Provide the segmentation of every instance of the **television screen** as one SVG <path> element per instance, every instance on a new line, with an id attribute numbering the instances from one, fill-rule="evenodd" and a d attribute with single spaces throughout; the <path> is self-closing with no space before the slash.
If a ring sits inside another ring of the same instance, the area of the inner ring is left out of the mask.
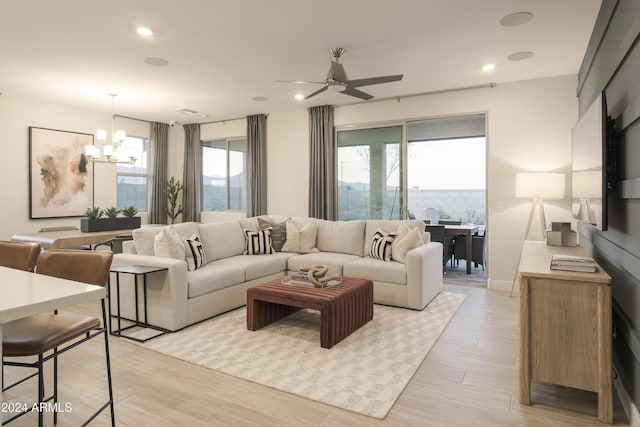
<path id="1" fill-rule="evenodd" d="M 606 187 L 606 103 L 604 97 L 601 93 L 596 100 L 582 116 L 573 128 L 572 137 L 572 214 L 575 219 L 585 224 L 589 224 L 600 230 L 607 230 Z"/>

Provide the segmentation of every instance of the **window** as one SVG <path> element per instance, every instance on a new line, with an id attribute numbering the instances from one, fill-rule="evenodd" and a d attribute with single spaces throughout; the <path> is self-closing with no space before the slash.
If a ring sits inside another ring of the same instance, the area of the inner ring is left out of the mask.
<path id="1" fill-rule="evenodd" d="M 121 209 L 129 206 L 133 206 L 140 211 L 147 211 L 148 201 L 148 181 L 149 177 L 148 164 L 148 139 L 136 137 L 127 136 L 117 151 L 127 158 L 133 156 L 136 160 L 134 164 L 130 164 L 118 163 L 116 167 L 117 183 L 117 207 Z"/>
<path id="2" fill-rule="evenodd" d="M 246 181 L 247 143 L 246 139 L 222 139 L 220 140 L 202 141 L 203 182 L 202 191 L 202 211 L 241 210 L 246 210 Z"/>

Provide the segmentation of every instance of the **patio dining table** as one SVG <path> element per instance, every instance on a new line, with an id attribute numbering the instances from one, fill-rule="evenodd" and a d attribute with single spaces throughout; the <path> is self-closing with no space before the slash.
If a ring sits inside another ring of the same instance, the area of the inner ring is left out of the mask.
<path id="1" fill-rule="evenodd" d="M 445 225 L 445 230 L 447 234 L 455 236 L 458 235 L 462 235 L 466 236 L 466 274 L 471 274 L 471 267 L 472 251 L 471 236 L 478 232 L 480 226 L 476 225 Z"/>

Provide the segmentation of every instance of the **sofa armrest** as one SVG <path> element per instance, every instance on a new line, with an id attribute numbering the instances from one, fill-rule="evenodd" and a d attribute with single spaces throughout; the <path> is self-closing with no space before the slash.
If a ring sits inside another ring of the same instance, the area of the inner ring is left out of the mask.
<path id="1" fill-rule="evenodd" d="M 111 267 L 120 267 L 130 265 L 165 267 L 169 270 L 165 272 L 152 273 L 147 276 L 147 297 L 148 323 L 174 331 L 187 326 L 187 313 L 188 285 L 186 261 L 161 257 L 123 253 L 114 255 Z M 130 319 L 134 311 L 133 275 L 129 274 L 120 274 L 120 290 L 123 315 Z M 110 295 L 115 297 L 115 273 L 111 273 L 110 282 L 111 286 Z M 142 306 L 142 299 L 140 296 L 139 301 L 140 309 Z M 115 315 L 115 299 L 112 306 Z M 139 296 L 143 291 L 139 289 Z"/>
<path id="2" fill-rule="evenodd" d="M 443 251 L 443 245 L 438 242 L 430 242 L 408 252 L 406 262 L 407 270 L 408 304 L 409 308 L 420 310 L 424 308 L 443 288 L 443 267 L 442 263 Z"/>

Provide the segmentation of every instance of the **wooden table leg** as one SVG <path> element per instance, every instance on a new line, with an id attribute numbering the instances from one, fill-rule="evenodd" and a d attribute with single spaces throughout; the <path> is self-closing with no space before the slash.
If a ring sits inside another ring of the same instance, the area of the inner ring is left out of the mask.
<path id="1" fill-rule="evenodd" d="M 471 274 L 472 254 L 472 238 L 471 231 L 467 229 L 466 234 L 466 274 Z"/>

